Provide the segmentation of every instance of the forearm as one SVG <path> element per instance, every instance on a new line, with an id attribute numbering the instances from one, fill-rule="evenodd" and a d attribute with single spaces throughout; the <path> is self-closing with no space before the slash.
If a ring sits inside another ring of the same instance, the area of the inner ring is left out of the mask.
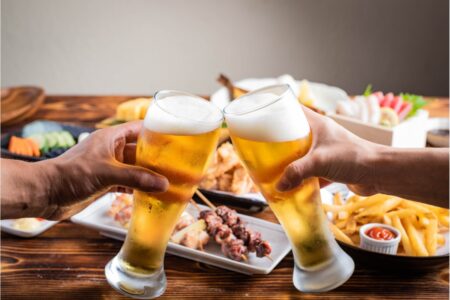
<path id="1" fill-rule="evenodd" d="M 376 189 L 380 193 L 391 194 L 413 200 L 417 200 L 443 207 L 448 207 L 449 195 L 449 153 L 447 148 L 408 149 L 394 148 L 382 146 L 377 146 L 375 153 L 371 158 L 372 174 Z"/>
<path id="2" fill-rule="evenodd" d="M 15 160 L 1 159 L 1 219 L 28 217 L 44 217 L 50 215 L 56 208 L 55 204 L 50 202 L 51 177 L 55 176 L 55 170 L 52 163 L 45 162 L 31 163 Z"/>

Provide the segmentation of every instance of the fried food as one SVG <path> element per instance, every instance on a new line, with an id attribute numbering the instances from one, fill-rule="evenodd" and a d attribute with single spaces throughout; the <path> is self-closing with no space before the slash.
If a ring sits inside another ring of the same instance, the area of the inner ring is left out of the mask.
<path id="1" fill-rule="evenodd" d="M 377 194 L 369 197 L 365 197 L 354 195 L 343 201 L 342 197 L 339 193 L 335 193 L 333 200 L 333 204 L 323 204 L 324 211 L 331 214 L 331 220 L 330 229 L 338 240 L 351 245 L 359 245 L 359 231 L 360 227 L 368 223 L 381 223 L 393 226 L 401 233 L 401 243 L 397 254 L 412 256 L 428 256 L 435 255 L 438 248 L 445 244 L 445 238 L 443 234 L 447 234 L 449 227 L 449 210 L 434 206 L 404 199 L 398 197 L 381 194 Z"/>
<path id="2" fill-rule="evenodd" d="M 216 190 L 230 192 L 238 195 L 257 191 L 256 187 L 241 163 L 231 143 L 227 142 L 221 145 L 217 150 L 214 156 L 213 161 L 200 185 L 200 188 L 212 190 Z"/>

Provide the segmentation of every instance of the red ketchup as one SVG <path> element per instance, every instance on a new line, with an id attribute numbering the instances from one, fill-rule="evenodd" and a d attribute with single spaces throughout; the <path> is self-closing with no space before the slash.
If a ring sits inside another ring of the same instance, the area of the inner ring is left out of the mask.
<path id="1" fill-rule="evenodd" d="M 365 232 L 366 235 L 374 239 L 379 240 L 391 240 L 391 239 L 395 238 L 395 234 L 391 231 L 388 229 L 380 227 L 373 227 Z"/>

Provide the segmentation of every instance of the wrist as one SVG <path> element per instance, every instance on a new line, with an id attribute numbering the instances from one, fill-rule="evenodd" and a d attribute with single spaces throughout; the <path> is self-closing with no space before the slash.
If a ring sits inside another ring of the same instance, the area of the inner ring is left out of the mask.
<path id="1" fill-rule="evenodd" d="M 36 183 L 34 188 L 35 194 L 33 197 L 37 203 L 40 208 L 39 215 L 36 215 L 36 217 L 48 218 L 57 210 L 58 206 L 58 200 L 56 188 L 62 182 L 60 173 L 58 175 L 58 162 L 54 159 L 44 161 L 30 164 L 30 174 L 34 179 Z"/>
<path id="2" fill-rule="evenodd" d="M 395 159 L 395 153 L 396 149 L 384 145 L 378 144 L 372 144 L 371 149 L 368 153 L 366 159 L 366 164 L 370 171 L 370 179 L 372 183 L 374 190 L 378 193 L 385 193 L 385 188 L 392 180 L 391 175 L 397 173 L 393 171 Z M 386 166 L 390 166 L 387 169 Z"/>
<path id="3" fill-rule="evenodd" d="M 359 159 L 360 163 L 356 165 L 362 166 L 362 170 L 359 170 L 361 174 L 366 174 L 365 178 L 363 178 L 361 184 L 365 184 L 370 186 L 376 193 L 380 193 L 383 182 L 385 178 L 383 173 L 381 174 L 382 170 L 378 166 L 385 165 L 389 148 L 387 146 L 370 142 L 367 142 L 365 146 L 361 150 L 361 154 L 359 155 Z"/>

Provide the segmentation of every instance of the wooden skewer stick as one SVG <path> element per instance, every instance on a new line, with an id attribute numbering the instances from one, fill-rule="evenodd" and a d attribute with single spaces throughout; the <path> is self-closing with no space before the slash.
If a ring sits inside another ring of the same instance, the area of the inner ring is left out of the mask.
<path id="1" fill-rule="evenodd" d="M 199 190 L 195 190 L 197 191 L 195 192 L 198 197 L 208 206 L 209 206 L 211 210 L 215 211 L 216 209 L 215 205 L 210 202 Z"/>
<path id="2" fill-rule="evenodd" d="M 241 257 L 244 262 L 248 262 L 248 259 L 246 255 L 244 254 L 242 254 Z"/>
<path id="3" fill-rule="evenodd" d="M 273 258 L 269 255 L 265 255 L 265 257 L 266 257 L 271 261 L 273 262 Z"/>
<path id="4" fill-rule="evenodd" d="M 199 212 L 203 211 L 201 209 L 195 201 L 194 201 L 191 197 L 190 202 Z"/>

